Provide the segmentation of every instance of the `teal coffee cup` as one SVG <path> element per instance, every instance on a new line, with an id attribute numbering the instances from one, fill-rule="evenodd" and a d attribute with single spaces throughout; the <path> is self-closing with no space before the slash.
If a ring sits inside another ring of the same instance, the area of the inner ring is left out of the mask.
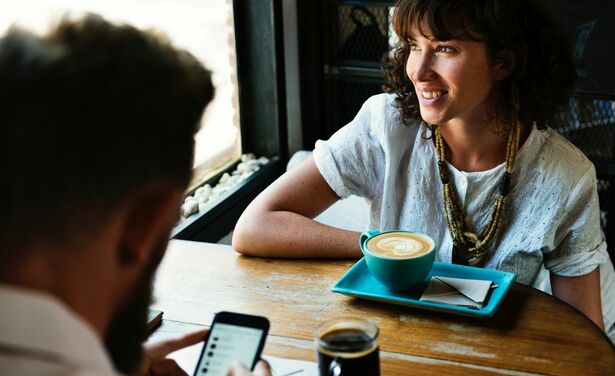
<path id="1" fill-rule="evenodd" d="M 420 284 L 429 275 L 435 259 L 435 241 L 430 237 L 424 234 L 397 230 L 384 232 L 376 231 L 367 231 L 361 234 L 360 241 L 360 246 L 370 273 L 382 284 L 395 291 L 401 291 L 410 289 Z"/>

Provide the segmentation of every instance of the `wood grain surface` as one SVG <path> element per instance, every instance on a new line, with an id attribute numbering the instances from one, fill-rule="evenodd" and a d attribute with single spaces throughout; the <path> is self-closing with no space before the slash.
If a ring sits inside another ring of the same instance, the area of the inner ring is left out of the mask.
<path id="1" fill-rule="evenodd" d="M 332 318 L 347 317 L 362 317 L 372 319 L 380 327 L 380 352 L 382 375 L 397 375 L 441 373 L 447 375 L 480 374 L 547 374 L 602 375 L 615 374 L 615 350 L 604 334 L 586 317 L 570 306 L 547 294 L 519 284 L 514 285 L 495 316 L 488 319 L 471 318 L 358 299 L 330 292 L 330 288 L 355 261 L 266 259 L 241 256 L 229 246 L 173 240 L 156 277 L 154 308 L 163 310 L 165 320 L 160 330 L 178 334 L 193 325 L 209 325 L 217 311 L 227 310 L 266 316 L 272 323 L 264 354 L 315 361 L 314 330 L 322 323 Z"/>

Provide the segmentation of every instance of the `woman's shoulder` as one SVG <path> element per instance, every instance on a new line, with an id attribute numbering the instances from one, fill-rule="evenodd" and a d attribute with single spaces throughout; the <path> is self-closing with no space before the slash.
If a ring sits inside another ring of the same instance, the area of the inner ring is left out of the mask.
<path id="1" fill-rule="evenodd" d="M 413 147 L 417 134 L 421 128 L 421 121 L 407 126 L 402 124 L 400 117 L 400 111 L 395 102 L 395 95 L 383 93 L 369 97 L 365 102 L 353 121 L 337 132 L 337 138 L 344 147 L 355 140 L 370 150 L 371 155 L 405 155 Z"/>
<path id="2" fill-rule="evenodd" d="M 379 93 L 381 94 L 372 95 L 365 101 L 365 105 L 369 105 L 372 108 L 382 108 L 382 109 L 393 106 L 395 101 L 396 95 L 387 93 Z"/>
<path id="3" fill-rule="evenodd" d="M 571 142 L 552 128 L 539 131 L 539 135 L 542 142 L 540 146 L 541 152 L 536 154 L 536 157 L 541 158 L 538 162 L 542 169 L 558 175 L 566 176 L 565 180 L 576 181 L 589 174 L 595 175 L 595 170 L 593 164 L 582 151 Z"/>
<path id="4" fill-rule="evenodd" d="M 370 128 L 378 133 L 383 133 L 386 135 L 396 134 L 399 132 L 405 133 L 412 132 L 412 128 L 418 129 L 422 123 L 419 121 L 409 126 L 405 126 L 401 123 L 400 110 L 396 103 L 396 94 L 381 93 L 370 97 L 364 102 L 361 112 L 364 112 L 370 115 L 364 119 L 369 122 Z"/>
<path id="5" fill-rule="evenodd" d="M 369 113 L 371 119 L 381 117 L 388 120 L 393 117 L 397 116 L 399 112 L 398 108 L 395 105 L 395 95 L 393 94 L 381 93 L 370 97 L 365 101 L 362 107 L 361 112 L 365 112 Z"/>

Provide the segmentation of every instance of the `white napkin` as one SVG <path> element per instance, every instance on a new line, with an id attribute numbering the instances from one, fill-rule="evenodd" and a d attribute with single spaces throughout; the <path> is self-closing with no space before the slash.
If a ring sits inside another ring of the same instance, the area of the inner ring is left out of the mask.
<path id="1" fill-rule="evenodd" d="M 484 280 L 465 279 L 444 277 L 440 276 L 432 276 L 431 282 L 419 300 L 446 304 L 477 309 L 481 309 L 485 303 L 485 301 L 490 289 L 497 287 L 492 281 Z"/>

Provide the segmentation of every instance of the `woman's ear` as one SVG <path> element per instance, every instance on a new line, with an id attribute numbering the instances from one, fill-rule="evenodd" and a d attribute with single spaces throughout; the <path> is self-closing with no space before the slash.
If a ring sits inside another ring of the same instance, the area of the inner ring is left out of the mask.
<path id="1" fill-rule="evenodd" d="M 499 81 L 504 79 L 510 75 L 516 65 L 516 60 L 513 54 L 509 51 L 502 51 L 497 54 L 495 61 L 495 79 Z"/>

